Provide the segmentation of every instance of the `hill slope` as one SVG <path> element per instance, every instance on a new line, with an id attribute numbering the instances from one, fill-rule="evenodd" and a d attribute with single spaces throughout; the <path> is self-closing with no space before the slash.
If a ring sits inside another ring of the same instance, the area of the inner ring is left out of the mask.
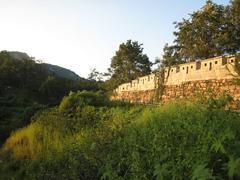
<path id="1" fill-rule="evenodd" d="M 49 64 L 40 64 L 35 61 L 25 53 L 1 51 L 0 54 L 0 133 L 0 146 L 11 133 L 17 129 L 25 126 L 30 123 L 31 118 L 37 111 L 57 105 L 61 100 L 61 99 L 72 91 L 85 90 L 97 90 L 98 87 L 91 81 L 81 78 L 73 72 L 67 69 Z"/>
<path id="2" fill-rule="evenodd" d="M 42 63 L 43 66 L 48 70 L 50 74 L 54 74 L 60 77 L 72 80 L 84 80 L 74 72 L 70 70 L 59 66 L 46 63 Z M 13 59 L 18 60 L 30 60 L 31 58 L 27 53 L 15 51 L 7 51 L 8 53 Z"/>
<path id="3" fill-rule="evenodd" d="M 42 66 L 46 67 L 46 70 L 47 68 L 49 72 L 54 74 L 60 77 L 72 80 L 84 80 L 84 78 L 82 78 L 76 74 L 76 73 L 68 69 L 55 65 L 44 63 L 42 63 Z"/>

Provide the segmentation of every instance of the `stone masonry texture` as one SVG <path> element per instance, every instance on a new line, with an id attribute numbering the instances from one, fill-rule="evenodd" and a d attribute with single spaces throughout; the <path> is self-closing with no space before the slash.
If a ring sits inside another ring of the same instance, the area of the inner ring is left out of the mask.
<path id="1" fill-rule="evenodd" d="M 164 102 L 173 101 L 177 99 L 191 99 L 201 95 L 206 92 L 212 92 L 219 95 L 224 93 L 232 96 L 235 101 L 240 101 L 240 86 L 237 82 L 238 76 L 234 70 L 234 64 L 235 60 L 234 56 L 230 56 L 226 57 L 219 57 L 205 60 L 201 61 L 201 65 L 200 69 L 196 70 L 197 66 L 197 62 L 187 63 L 170 69 L 170 74 L 168 78 L 163 86 L 163 92 L 161 96 L 161 101 Z M 119 86 L 114 92 L 111 99 L 118 100 L 123 100 L 131 102 L 148 103 L 153 103 L 156 99 L 158 95 L 156 87 L 156 78 L 152 73 L 151 75 L 142 77 L 129 83 L 124 84 Z M 178 67 L 178 72 L 175 71 Z M 189 68 L 193 70 L 190 72 Z M 181 68 L 179 73 L 179 67 Z M 188 70 L 185 69 L 188 67 Z"/>

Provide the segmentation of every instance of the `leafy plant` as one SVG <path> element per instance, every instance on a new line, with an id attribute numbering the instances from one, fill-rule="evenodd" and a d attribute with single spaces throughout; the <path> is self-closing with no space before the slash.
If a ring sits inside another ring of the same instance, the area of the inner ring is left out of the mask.
<path id="1" fill-rule="evenodd" d="M 212 173 L 210 169 L 206 168 L 206 164 L 201 164 L 197 165 L 194 169 L 193 174 L 191 180 L 200 180 L 215 179 L 212 175 Z"/>
<path id="2" fill-rule="evenodd" d="M 231 179 L 235 177 L 238 178 L 240 177 L 240 158 L 232 158 L 232 156 L 227 164 L 228 174 L 228 175 Z"/>

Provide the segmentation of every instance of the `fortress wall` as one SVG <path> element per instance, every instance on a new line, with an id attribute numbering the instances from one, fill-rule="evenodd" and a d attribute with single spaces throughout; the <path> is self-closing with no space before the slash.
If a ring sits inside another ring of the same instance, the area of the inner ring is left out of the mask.
<path id="1" fill-rule="evenodd" d="M 178 98 L 182 98 L 187 99 L 196 97 L 196 94 L 205 92 L 210 89 L 211 89 L 218 94 L 227 93 L 231 95 L 236 101 L 240 101 L 240 86 L 235 84 L 234 78 L 239 78 L 238 74 L 234 71 L 235 60 L 235 56 L 229 56 L 225 57 L 218 57 L 205 60 L 201 61 L 192 62 L 175 66 L 170 69 L 165 69 L 165 78 L 169 72 L 169 77 L 165 80 L 164 87 L 164 91 L 162 97 L 163 103 Z M 128 83 L 123 84 L 118 87 L 115 91 L 111 99 L 120 100 L 126 100 L 131 102 L 152 103 L 156 97 L 156 84 L 157 78 L 154 73 L 147 76 L 141 77 Z"/>
<path id="2" fill-rule="evenodd" d="M 149 74 L 151 75 L 144 76 L 130 82 L 131 83 L 126 83 L 119 86 L 116 90 L 116 92 L 129 91 L 137 91 L 154 89 L 155 87 L 155 75 L 153 74 Z"/>
<path id="3" fill-rule="evenodd" d="M 219 57 L 193 62 L 182 64 L 173 67 L 172 66 L 168 73 L 168 69 L 165 69 L 165 77 L 167 77 L 165 80 L 165 85 L 177 85 L 183 83 L 183 82 L 196 81 L 215 79 L 232 79 L 236 73 L 234 70 L 235 56 L 229 56 L 223 57 Z M 118 94 L 120 92 L 139 91 L 143 91 L 152 90 L 156 88 L 156 79 L 155 74 L 149 74 L 151 75 L 141 77 L 130 82 L 121 85 L 115 90 Z"/>
<path id="4" fill-rule="evenodd" d="M 240 101 L 240 86 L 235 83 L 233 79 L 219 79 L 217 80 L 208 80 L 194 81 L 184 82 L 180 84 L 176 85 L 165 85 L 164 91 L 162 97 L 162 101 L 165 102 L 171 101 L 179 98 L 180 99 L 190 99 L 195 98 L 201 94 L 211 89 L 214 92 L 219 95 L 222 93 L 226 93 L 231 95 L 234 99 L 236 101 Z M 156 92 L 153 88 L 152 90 L 134 91 L 125 91 L 118 93 L 114 94 L 111 99 L 118 100 L 124 100 L 132 102 L 149 103 L 153 102 L 154 98 L 155 98 Z"/>
<path id="5" fill-rule="evenodd" d="M 142 77 L 139 78 L 139 83 L 137 87 L 137 90 L 147 90 L 154 89 L 155 87 L 155 75 L 153 74 L 150 75 Z"/>
<path id="6" fill-rule="evenodd" d="M 179 65 L 179 66 L 172 67 L 169 72 L 169 76 L 166 80 L 166 84 L 169 85 L 174 85 L 179 84 L 183 82 L 194 81 L 204 80 L 215 79 L 229 79 L 233 78 L 232 73 L 234 74 L 233 68 L 235 60 L 235 58 L 233 57 L 216 57 L 218 58 L 213 58 L 201 61 L 198 61 Z M 165 77 L 167 77 L 167 70 L 165 70 Z"/>

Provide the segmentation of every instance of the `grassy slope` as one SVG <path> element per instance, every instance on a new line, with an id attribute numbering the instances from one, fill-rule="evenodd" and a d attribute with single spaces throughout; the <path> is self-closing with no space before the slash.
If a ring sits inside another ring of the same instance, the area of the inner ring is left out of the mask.
<path id="1" fill-rule="evenodd" d="M 1 158 L 4 162 L 0 167 L 0 173 L 18 178 L 41 179 L 66 179 L 67 176 L 71 179 L 98 179 L 101 177 L 104 179 L 159 179 L 186 178 L 199 179 L 220 178 L 225 179 L 235 177 L 239 177 L 240 167 L 240 132 L 239 128 L 240 122 L 240 117 L 238 113 L 227 111 L 221 108 L 211 104 L 196 104 L 185 102 L 171 104 L 160 107 L 126 106 L 94 106 L 90 103 L 79 106 L 74 103 L 73 99 L 80 96 L 73 96 L 73 98 L 65 99 L 60 106 L 60 109 L 53 109 L 40 115 L 36 116 L 34 122 L 25 128 L 17 131 L 8 139 L 1 151 Z"/>

